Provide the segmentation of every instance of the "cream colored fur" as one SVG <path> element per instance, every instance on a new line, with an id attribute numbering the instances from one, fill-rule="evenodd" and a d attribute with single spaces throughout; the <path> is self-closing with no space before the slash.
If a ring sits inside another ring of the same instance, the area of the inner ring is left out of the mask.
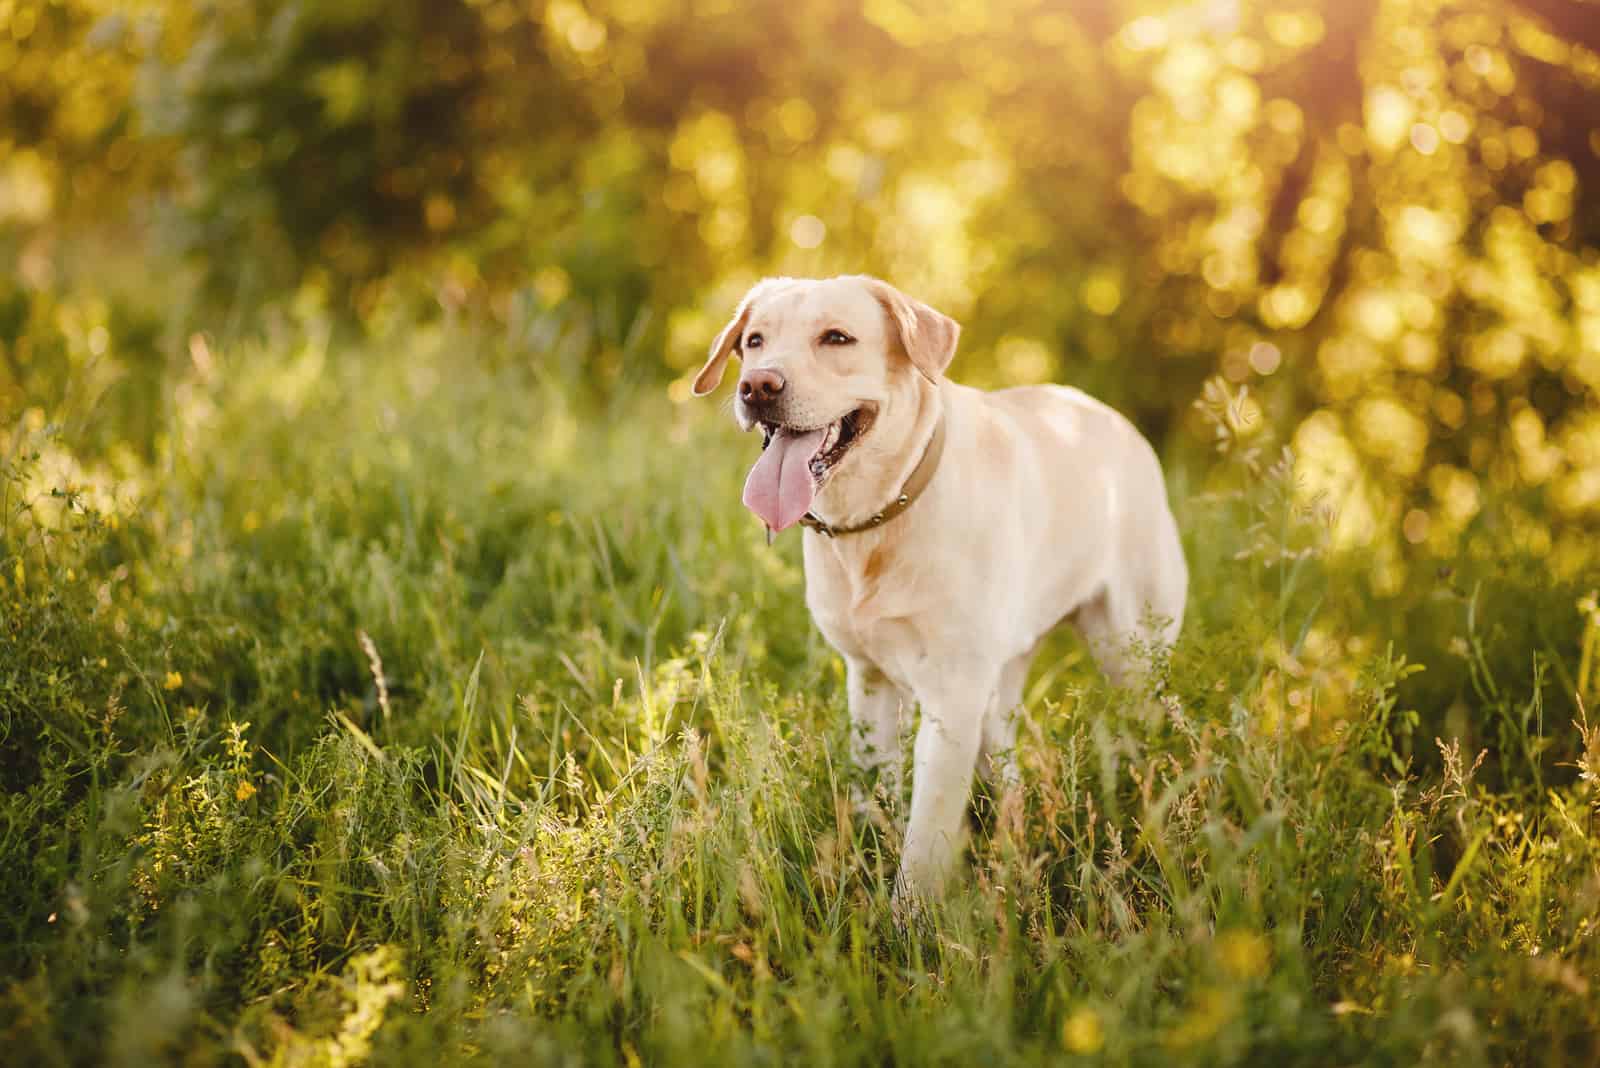
<path id="1" fill-rule="evenodd" d="M 754 331 L 763 334 L 762 347 L 744 352 L 744 374 L 770 367 L 785 376 L 783 420 L 805 427 L 831 421 L 865 404 L 876 406 L 876 423 L 825 478 L 811 511 L 835 527 L 859 523 L 893 499 L 915 466 L 942 412 L 948 436 L 938 473 L 910 510 L 878 529 L 839 538 L 804 531 L 806 601 L 817 627 L 845 660 L 855 757 L 898 797 L 901 718 L 921 706 L 914 748 L 912 798 L 896 890 L 900 903 L 937 894 L 957 862 L 974 770 L 1010 780 L 1014 722 L 1030 663 L 1043 636 L 1065 619 L 1078 627 L 1111 682 L 1138 681 L 1132 643 L 1171 642 L 1182 623 L 1188 573 L 1156 453 L 1126 418 L 1074 388 L 1051 385 L 982 392 L 944 377 L 960 331 L 954 322 L 875 279 L 857 276 L 820 280 L 770 279 L 754 287 L 718 340 L 694 387 L 699 394 L 714 390 L 730 357 Z M 843 347 L 817 342 L 829 328 L 843 329 L 856 343 Z M 755 419 L 736 402 L 736 415 L 747 430 Z"/>

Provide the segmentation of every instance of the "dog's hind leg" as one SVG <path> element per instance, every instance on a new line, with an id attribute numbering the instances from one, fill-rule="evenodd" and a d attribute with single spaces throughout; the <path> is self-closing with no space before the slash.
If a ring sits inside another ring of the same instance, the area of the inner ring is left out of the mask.
<path id="1" fill-rule="evenodd" d="M 1137 690 L 1149 683 L 1158 647 L 1168 645 L 1175 640 L 1183 609 L 1181 586 L 1175 598 L 1158 591 L 1146 598 L 1133 589 L 1111 586 L 1081 606 L 1070 619 L 1084 639 L 1107 681 L 1115 688 Z"/>
<path id="2" fill-rule="evenodd" d="M 1083 638 L 1106 680 L 1115 688 L 1135 686 L 1139 678 L 1138 665 L 1133 646 L 1138 636 L 1138 618 L 1125 600 L 1104 591 L 1077 609 L 1070 619 Z"/>
<path id="3" fill-rule="evenodd" d="M 993 702 L 985 714 L 978 763 L 978 774 L 994 788 L 1003 789 L 1018 782 L 1018 772 L 1015 754 L 1016 730 L 1016 717 L 1020 714 L 1025 683 L 1029 669 L 1038 649 L 1038 645 L 1014 659 L 1003 669 Z"/>
<path id="4" fill-rule="evenodd" d="M 1141 622 L 1141 606 L 1126 590 L 1105 590 L 1072 614 L 1072 626 L 1077 627 L 1107 682 L 1118 689 L 1138 689 L 1146 678 L 1147 668 L 1143 646 L 1149 646 L 1153 636 Z"/>

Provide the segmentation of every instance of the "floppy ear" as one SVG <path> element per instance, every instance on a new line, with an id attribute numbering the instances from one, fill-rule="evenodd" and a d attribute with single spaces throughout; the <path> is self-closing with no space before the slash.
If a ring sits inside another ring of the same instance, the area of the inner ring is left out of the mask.
<path id="1" fill-rule="evenodd" d="M 915 367 L 931 381 L 936 382 L 947 368 L 955 355 L 960 332 L 959 324 L 931 307 L 906 295 L 891 285 L 878 279 L 863 277 L 868 287 L 886 310 L 895 326 L 902 348 Z"/>
<path id="2" fill-rule="evenodd" d="M 746 293 L 728 324 L 721 330 L 712 344 L 708 359 L 698 373 L 692 385 L 692 393 L 697 396 L 704 396 L 714 391 L 722 380 L 729 357 L 739 351 L 739 343 L 755 300 L 779 288 L 791 279 L 783 278 L 769 278 L 759 282 Z"/>

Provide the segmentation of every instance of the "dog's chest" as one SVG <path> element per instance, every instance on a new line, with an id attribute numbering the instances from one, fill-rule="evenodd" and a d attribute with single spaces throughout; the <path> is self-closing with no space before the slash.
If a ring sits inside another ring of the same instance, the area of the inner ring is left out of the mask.
<path id="1" fill-rule="evenodd" d="M 918 624 L 925 606 L 916 583 L 905 583 L 906 576 L 891 574 L 888 565 L 875 565 L 870 551 L 852 557 L 835 552 L 831 546 L 807 546 L 805 556 L 807 605 L 817 627 L 832 646 L 848 657 L 870 662 L 892 678 L 904 679 L 925 651 Z"/>

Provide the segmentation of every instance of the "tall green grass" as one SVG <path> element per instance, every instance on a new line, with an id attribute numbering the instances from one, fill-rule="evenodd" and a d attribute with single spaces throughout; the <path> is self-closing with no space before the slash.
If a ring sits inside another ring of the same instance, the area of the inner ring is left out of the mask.
<path id="1" fill-rule="evenodd" d="M 443 325 L 350 345 L 310 328 L 202 354 L 140 386 L 160 399 L 139 449 L 114 449 L 89 395 L 55 424 L 24 412 L 5 435 L 0 645 L 0 1033 L 11 1064 L 694 1063 L 1593 1064 L 1600 1055 L 1600 851 L 1593 826 L 1600 747 L 1577 702 L 1595 692 L 1600 619 L 1582 576 L 1558 579 L 1511 552 L 1416 576 L 1396 598 L 1371 595 L 1367 559 L 1328 551 L 1319 516 L 1297 504 L 1288 467 L 1240 442 L 1220 461 L 1174 458 L 1174 487 L 1194 571 L 1190 616 L 1160 711 L 1107 689 L 1069 635 L 1056 642 L 1029 686 L 1020 790 L 975 800 L 970 863 L 947 901 L 918 926 L 898 927 L 889 908 L 899 812 L 852 808 L 841 667 L 808 625 L 796 539 L 769 549 L 737 498 L 751 446 L 718 414 L 628 384 L 598 397 L 508 339 Z"/>

